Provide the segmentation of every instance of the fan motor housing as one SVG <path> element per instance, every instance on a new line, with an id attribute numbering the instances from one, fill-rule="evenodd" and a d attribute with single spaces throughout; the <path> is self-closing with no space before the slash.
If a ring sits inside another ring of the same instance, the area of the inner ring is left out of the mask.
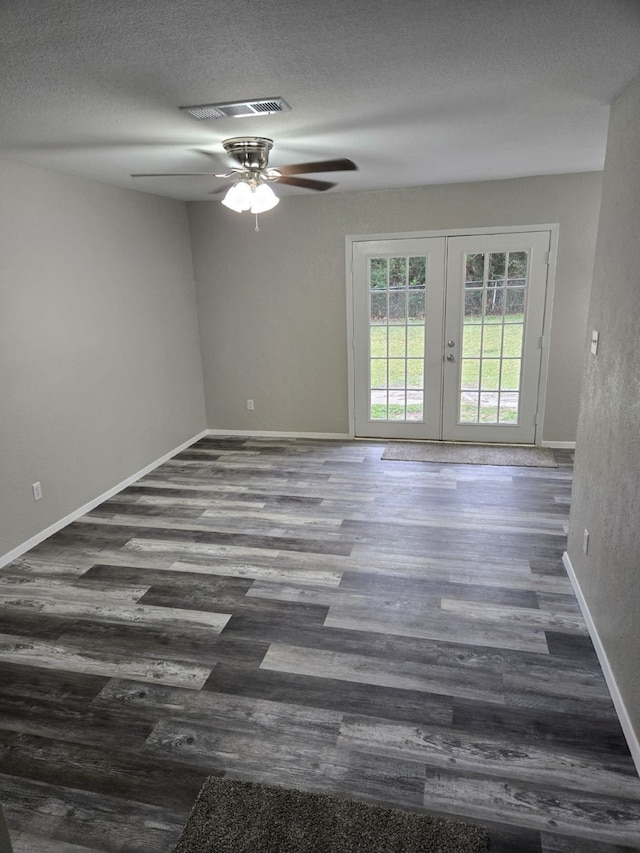
<path id="1" fill-rule="evenodd" d="M 262 137 L 237 137 L 223 141 L 223 146 L 227 153 L 237 161 L 241 167 L 251 170 L 262 170 L 267 169 L 269 153 L 273 145 L 273 140 Z"/>

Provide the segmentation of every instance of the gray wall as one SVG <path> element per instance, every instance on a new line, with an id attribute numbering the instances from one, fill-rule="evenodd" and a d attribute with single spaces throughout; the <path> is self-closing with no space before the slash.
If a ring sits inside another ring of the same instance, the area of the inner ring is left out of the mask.
<path id="1" fill-rule="evenodd" d="M 621 94 L 612 107 L 604 177 L 603 192 L 588 328 L 600 331 L 600 346 L 596 357 L 587 349 L 578 434 L 568 554 L 628 712 L 636 737 L 640 740 L 640 349 L 638 345 L 640 330 L 640 78 Z M 582 542 L 585 527 L 590 535 L 588 556 L 583 555 Z"/>
<path id="2" fill-rule="evenodd" d="M 261 233 L 254 233 L 253 217 L 232 213 L 219 204 L 194 203 L 189 206 L 209 428 L 226 429 L 345 433 L 349 431 L 344 239 L 346 235 L 480 227 L 560 223 L 560 233 L 548 387 L 543 437 L 547 441 L 575 441 L 584 341 L 601 186 L 601 174 L 588 173 L 397 190 L 284 197 L 275 211 L 260 216 Z M 255 412 L 246 412 L 246 398 L 255 399 Z"/>
<path id="3" fill-rule="evenodd" d="M 0 163 L 0 557 L 206 428 L 186 205 L 6 161 Z M 45 497 L 34 503 L 31 483 L 41 481 Z"/>

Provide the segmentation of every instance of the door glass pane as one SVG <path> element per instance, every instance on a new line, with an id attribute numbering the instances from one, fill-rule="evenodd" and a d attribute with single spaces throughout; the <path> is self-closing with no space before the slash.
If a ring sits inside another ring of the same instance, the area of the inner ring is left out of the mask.
<path id="1" fill-rule="evenodd" d="M 424 359 L 408 359 L 406 363 L 407 371 L 407 388 L 412 390 L 421 390 L 424 386 Z"/>
<path id="2" fill-rule="evenodd" d="M 479 422 L 484 423 L 498 423 L 498 407 L 499 395 L 496 393 L 481 393 L 480 396 Z"/>
<path id="3" fill-rule="evenodd" d="M 483 289 L 473 289 L 465 292 L 465 323 L 481 323 L 483 310 Z"/>
<path id="4" fill-rule="evenodd" d="M 422 288 L 423 290 L 426 286 L 426 259 L 423 255 L 422 257 L 409 257 L 409 280 L 408 285 L 410 289 Z"/>
<path id="5" fill-rule="evenodd" d="M 403 257 L 394 257 L 390 259 L 389 268 L 389 286 L 391 289 L 404 288 L 406 284 L 407 259 Z"/>
<path id="6" fill-rule="evenodd" d="M 407 355 L 410 357 L 423 359 L 425 348 L 425 332 L 424 325 L 420 326 L 412 325 L 407 328 Z"/>
<path id="7" fill-rule="evenodd" d="M 370 326 L 370 350 L 372 357 L 386 358 L 388 351 L 388 329 L 386 325 L 380 325 Z"/>
<path id="8" fill-rule="evenodd" d="M 523 286 L 526 284 L 527 275 L 528 255 L 526 251 L 509 252 L 508 271 L 508 276 L 509 280 L 508 284 L 519 284 Z"/>
<path id="9" fill-rule="evenodd" d="M 517 423 L 517 419 L 519 403 L 519 393 L 500 393 L 500 404 L 499 423 Z"/>
<path id="10" fill-rule="evenodd" d="M 369 268 L 369 281 L 370 289 L 376 289 L 387 290 L 388 275 L 387 272 L 387 259 L 383 257 L 371 258 Z"/>
<path id="11" fill-rule="evenodd" d="M 459 396 L 459 423 L 518 424 L 519 415 L 521 367 L 522 363 L 529 259 L 527 251 L 503 252 L 467 254 L 465 258 L 464 302 L 462 321 L 462 355 Z"/>
<path id="12" fill-rule="evenodd" d="M 466 324 L 463 328 L 463 334 L 462 353 L 464 358 L 476 358 L 480 356 L 482 339 L 482 326 L 474 324 Z"/>
<path id="13" fill-rule="evenodd" d="M 500 387 L 502 391 L 517 391 L 520 386 L 520 379 L 521 359 L 503 359 L 501 366 L 501 374 Z"/>
<path id="14" fill-rule="evenodd" d="M 424 416 L 424 393 L 421 391 L 409 391 L 407 394 L 407 420 L 416 421 L 422 421 Z"/>
<path id="15" fill-rule="evenodd" d="M 395 292 L 391 291 L 389 294 L 389 322 L 391 323 L 405 325 L 406 323 L 406 308 L 407 302 L 406 293 L 403 291 Z"/>
<path id="16" fill-rule="evenodd" d="M 505 298 L 505 288 L 496 286 L 495 282 L 487 281 L 487 290 L 484 308 L 485 319 L 488 321 L 493 320 L 500 322 L 504 312 Z"/>
<path id="17" fill-rule="evenodd" d="M 503 357 L 516 358 L 520 358 L 522 349 L 523 339 L 523 323 L 518 323 L 506 324 L 504 328 L 504 340 Z"/>
<path id="18" fill-rule="evenodd" d="M 415 325 L 420 324 L 424 327 L 425 317 L 425 293 L 424 289 L 412 289 L 408 295 L 408 322 Z"/>
<path id="19" fill-rule="evenodd" d="M 370 420 L 387 420 L 388 406 L 388 394 L 387 390 L 376 390 L 372 389 L 370 392 Z"/>
<path id="20" fill-rule="evenodd" d="M 388 387 L 387 374 L 387 365 L 388 363 L 386 359 L 371 359 L 371 389 L 385 389 Z"/>
<path id="21" fill-rule="evenodd" d="M 370 257 L 368 266 L 370 309 L 369 396 L 369 420 L 409 421 L 424 421 L 425 308 L 427 260 L 426 256 L 394 256 Z"/>
<path id="22" fill-rule="evenodd" d="M 502 350 L 502 341 L 503 325 L 497 323 L 487 322 L 482 331 L 482 355 L 487 358 L 496 357 L 500 358 Z"/>
<path id="23" fill-rule="evenodd" d="M 389 391 L 388 420 L 403 421 L 407 419 L 406 414 L 406 393 L 403 391 Z"/>
<path id="24" fill-rule="evenodd" d="M 481 363 L 482 367 L 482 371 L 481 390 L 486 391 L 495 391 L 499 390 L 500 384 L 500 361 L 497 359 L 483 359 Z"/>
<path id="25" fill-rule="evenodd" d="M 478 415 L 479 393 L 473 393 L 463 392 L 460 396 L 460 418 L 462 422 L 469 423 L 473 423 L 478 422 Z"/>
<path id="26" fill-rule="evenodd" d="M 505 274 L 506 254 L 505 252 L 495 252 L 490 254 L 488 281 L 489 286 L 502 286 L 504 283 Z"/>
<path id="27" fill-rule="evenodd" d="M 370 295 L 370 318 L 373 323 L 385 321 L 388 313 L 387 292 L 378 292 L 372 291 Z"/>
<path id="28" fill-rule="evenodd" d="M 522 316 L 524 312 L 525 290 L 521 287 L 513 288 L 508 286 L 506 293 L 506 318 L 507 322 L 521 322 Z"/>
<path id="29" fill-rule="evenodd" d="M 480 384 L 480 359 L 463 359 L 461 371 L 461 388 L 464 390 L 479 390 Z"/>
<path id="30" fill-rule="evenodd" d="M 407 338 L 407 328 L 404 326 L 391 326 L 388 331 L 389 335 L 389 356 L 403 358 L 406 356 Z"/>
<path id="31" fill-rule="evenodd" d="M 466 287 L 471 287 L 482 286 L 484 278 L 484 266 L 485 256 L 481 253 L 476 254 L 466 254 L 466 278 L 465 283 Z"/>
<path id="32" fill-rule="evenodd" d="M 395 389 L 404 389 L 407 387 L 406 382 L 406 372 L 405 368 L 406 362 L 404 359 L 391 359 L 388 364 L 389 368 L 388 372 L 389 382 L 389 387 Z"/>

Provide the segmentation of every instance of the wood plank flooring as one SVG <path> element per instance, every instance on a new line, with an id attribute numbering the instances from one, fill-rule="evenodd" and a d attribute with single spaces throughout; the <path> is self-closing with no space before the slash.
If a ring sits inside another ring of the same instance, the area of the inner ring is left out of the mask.
<path id="1" fill-rule="evenodd" d="M 381 461 L 381 443 L 208 438 L 201 441 L 0 571 L 0 793 L 17 853 L 90 853 L 94 851 L 170 853 L 206 775 L 218 775 L 338 793 L 364 800 L 477 821 L 489 828 L 492 853 L 611 853 L 640 849 L 640 785 L 580 611 L 562 564 L 571 486 L 571 453 L 557 451 L 558 469 L 506 468 Z"/>

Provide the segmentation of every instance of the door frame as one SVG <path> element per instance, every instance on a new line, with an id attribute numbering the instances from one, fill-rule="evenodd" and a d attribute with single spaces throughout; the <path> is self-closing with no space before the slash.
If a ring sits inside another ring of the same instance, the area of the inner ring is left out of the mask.
<path id="1" fill-rule="evenodd" d="M 549 347 L 554 297 L 559 223 L 513 226 L 490 226 L 478 228 L 471 228 L 347 235 L 345 241 L 346 306 L 349 433 L 350 439 L 355 439 L 355 366 L 354 349 L 355 345 L 354 332 L 354 269 L 353 256 L 354 244 L 362 242 L 398 240 L 403 239 L 492 235 L 542 231 L 550 233 L 550 248 L 547 269 L 547 278 L 542 336 L 542 347 L 537 402 L 537 414 L 534 444 L 542 447 L 542 442 L 549 364 Z"/>

